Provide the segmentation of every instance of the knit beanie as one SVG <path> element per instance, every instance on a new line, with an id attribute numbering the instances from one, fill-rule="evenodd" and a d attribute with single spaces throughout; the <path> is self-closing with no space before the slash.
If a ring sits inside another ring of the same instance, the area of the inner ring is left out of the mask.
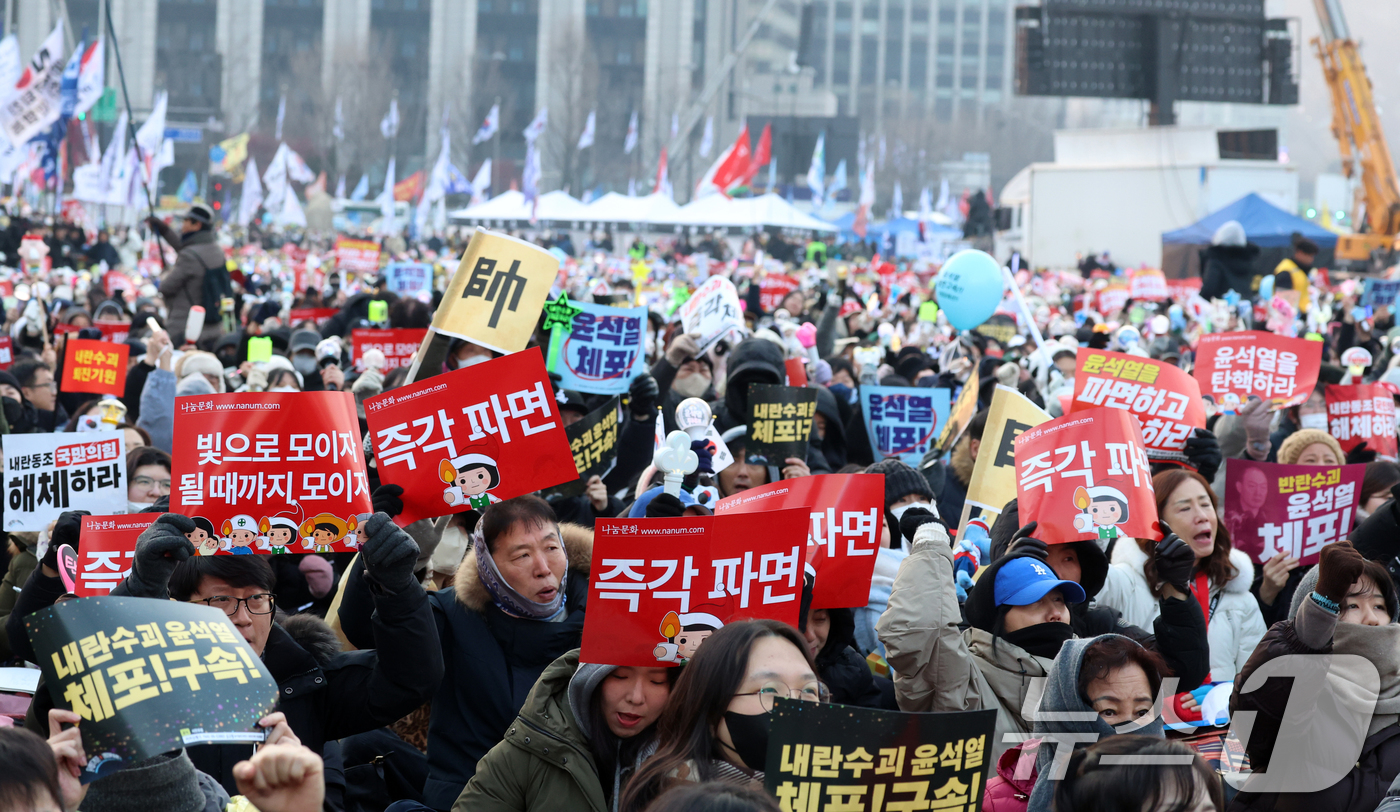
<path id="1" fill-rule="evenodd" d="M 163 754 L 97 779 L 90 786 L 79 808 L 84 812 L 201 812 L 206 808 L 206 798 L 199 781 L 199 774 L 185 752 Z"/>
<path id="2" fill-rule="evenodd" d="M 927 498 L 930 503 L 934 503 L 936 497 L 924 476 L 898 458 L 888 458 L 866 468 L 866 473 L 884 474 L 885 478 L 885 497 L 884 504 L 887 511 L 894 502 L 910 494 L 918 494 Z"/>
<path id="3" fill-rule="evenodd" d="M 1295 464 L 1306 448 L 1312 444 L 1321 443 L 1330 446 L 1339 463 L 1345 462 L 1345 455 L 1336 439 L 1326 432 L 1319 429 L 1300 429 L 1287 437 L 1280 446 L 1277 455 L 1278 462 L 1284 464 Z"/>

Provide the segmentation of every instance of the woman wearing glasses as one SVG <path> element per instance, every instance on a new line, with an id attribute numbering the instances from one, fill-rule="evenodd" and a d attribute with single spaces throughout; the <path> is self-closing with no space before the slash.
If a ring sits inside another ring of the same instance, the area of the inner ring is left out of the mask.
<path id="1" fill-rule="evenodd" d="M 685 667 L 658 722 L 656 753 L 645 762 L 622 793 L 621 812 L 639 812 L 669 787 L 683 781 L 714 781 L 751 785 L 762 790 L 771 713 L 778 697 L 817 702 L 827 701 L 827 690 L 817 679 L 817 670 L 802 634 L 788 625 L 770 620 L 733 622 L 709 637 Z"/>
<path id="2" fill-rule="evenodd" d="M 127 452 L 128 490 L 128 513 L 138 513 L 148 508 L 161 498 L 169 495 L 171 486 L 171 456 L 165 452 L 155 447 L 141 447 L 131 449 Z"/>

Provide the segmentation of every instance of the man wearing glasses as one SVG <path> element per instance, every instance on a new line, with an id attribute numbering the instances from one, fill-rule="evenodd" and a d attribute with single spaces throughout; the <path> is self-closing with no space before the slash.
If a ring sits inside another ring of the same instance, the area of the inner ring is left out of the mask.
<path id="1" fill-rule="evenodd" d="M 53 370 L 43 361 L 28 361 L 14 366 L 11 372 L 20 385 L 26 419 L 20 423 L 31 423 L 29 431 L 51 432 L 68 421 L 69 415 L 57 401 L 58 387 Z"/>

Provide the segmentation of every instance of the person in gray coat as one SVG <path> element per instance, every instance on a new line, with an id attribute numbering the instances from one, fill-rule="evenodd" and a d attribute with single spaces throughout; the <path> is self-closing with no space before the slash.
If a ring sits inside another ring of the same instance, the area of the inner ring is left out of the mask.
<path id="1" fill-rule="evenodd" d="M 164 272 L 160 280 L 159 289 L 167 308 L 166 323 L 172 336 L 178 338 L 183 335 L 191 307 L 204 305 L 205 274 L 213 268 L 224 274 L 226 259 L 222 249 L 217 243 L 212 212 L 207 206 L 196 204 L 183 217 L 179 235 L 167 224 L 154 217 L 147 218 L 146 223 L 178 252 L 176 264 Z M 216 339 L 221 332 L 219 313 L 206 313 L 205 325 L 200 335 L 200 341 Z"/>

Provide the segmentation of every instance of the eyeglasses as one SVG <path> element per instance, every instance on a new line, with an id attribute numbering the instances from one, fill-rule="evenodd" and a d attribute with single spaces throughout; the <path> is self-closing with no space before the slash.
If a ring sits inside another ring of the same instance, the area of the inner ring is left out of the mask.
<path id="1" fill-rule="evenodd" d="M 161 489 L 168 492 L 173 481 L 169 479 L 162 479 L 158 480 L 143 476 L 138 476 L 131 479 L 131 484 L 139 488 L 148 489 L 158 486 Z"/>
<path id="2" fill-rule="evenodd" d="M 249 613 L 255 615 L 264 615 L 272 613 L 274 605 L 274 596 L 269 593 L 262 593 L 245 598 L 238 598 L 231 596 L 215 596 L 201 600 L 208 605 L 222 610 L 227 615 L 231 617 L 237 614 L 240 603 L 245 605 Z"/>
<path id="3" fill-rule="evenodd" d="M 735 694 L 735 696 L 757 696 L 764 711 L 771 713 L 774 707 L 775 700 L 780 697 L 789 698 L 807 702 L 826 703 L 830 701 L 830 691 L 822 682 L 812 682 L 798 689 L 794 689 L 782 683 L 767 683 L 754 692 Z"/>
<path id="4" fill-rule="evenodd" d="M 45 383 L 35 383 L 29 386 L 22 386 L 21 389 L 46 389 L 57 392 L 58 388 L 58 381 L 52 380 Z"/>

